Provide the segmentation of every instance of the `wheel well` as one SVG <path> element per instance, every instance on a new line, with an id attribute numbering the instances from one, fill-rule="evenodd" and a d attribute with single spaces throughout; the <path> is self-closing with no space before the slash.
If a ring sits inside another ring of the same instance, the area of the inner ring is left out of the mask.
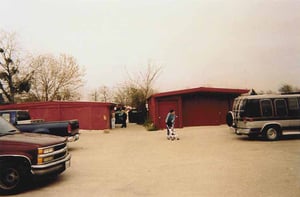
<path id="1" fill-rule="evenodd" d="M 281 126 L 278 124 L 274 123 L 272 124 L 268 124 L 263 127 L 262 132 L 263 133 L 264 133 L 270 128 L 275 128 L 279 133 L 280 135 L 282 131 L 282 130 Z"/>
<path id="2" fill-rule="evenodd" d="M 27 158 L 18 156 L 17 157 L 15 156 L 2 156 L 4 157 L 0 157 L 0 163 L 8 163 L 17 164 L 18 166 L 19 167 L 25 172 L 31 169 L 31 165 Z"/>

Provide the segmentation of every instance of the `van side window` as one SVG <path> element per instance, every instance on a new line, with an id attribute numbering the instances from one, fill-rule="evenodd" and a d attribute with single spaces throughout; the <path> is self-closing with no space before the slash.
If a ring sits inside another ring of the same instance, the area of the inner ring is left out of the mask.
<path id="1" fill-rule="evenodd" d="M 299 102 L 297 98 L 288 98 L 288 105 L 289 115 L 294 116 L 300 115 L 300 113 Z"/>
<path id="2" fill-rule="evenodd" d="M 273 111 L 272 104 L 271 100 L 261 100 L 261 106 L 262 116 L 266 117 L 273 116 Z"/>
<path id="3" fill-rule="evenodd" d="M 247 106 L 245 112 L 246 110 L 246 116 L 249 117 L 257 117 L 261 116 L 260 109 L 259 100 L 257 99 L 249 99 L 247 103 Z"/>
<path id="4" fill-rule="evenodd" d="M 286 103 L 284 99 L 277 99 L 275 100 L 276 114 L 278 116 L 286 116 L 287 114 L 287 108 Z"/>

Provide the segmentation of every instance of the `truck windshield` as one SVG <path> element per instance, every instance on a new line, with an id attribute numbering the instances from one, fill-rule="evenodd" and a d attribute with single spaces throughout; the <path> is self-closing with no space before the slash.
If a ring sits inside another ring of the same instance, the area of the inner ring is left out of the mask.
<path id="1" fill-rule="evenodd" d="M 13 134 L 17 132 L 19 132 L 16 128 L 1 117 L 0 118 L 0 136 Z"/>

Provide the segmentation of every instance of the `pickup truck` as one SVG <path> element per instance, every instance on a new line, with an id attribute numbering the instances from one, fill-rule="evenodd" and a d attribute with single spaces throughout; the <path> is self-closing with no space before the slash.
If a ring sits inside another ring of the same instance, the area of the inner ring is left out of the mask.
<path id="1" fill-rule="evenodd" d="M 25 133 L 21 132 L 15 127 L 1 117 L 0 118 L 0 194 L 12 194 L 20 192 L 25 182 L 30 178 L 50 175 L 54 176 L 58 175 L 70 167 L 71 156 L 68 150 L 66 138 L 52 135 L 32 133 Z"/>
<path id="2" fill-rule="evenodd" d="M 41 119 L 37 119 L 31 120 L 30 113 L 26 110 L 0 110 L 0 116 L 1 116 L 21 131 L 23 132 L 38 133 L 48 134 L 60 136 L 65 137 L 67 138 L 69 142 L 75 141 L 79 139 L 79 121 L 75 119 L 74 120 L 58 121 L 53 121 L 45 122 Z"/>

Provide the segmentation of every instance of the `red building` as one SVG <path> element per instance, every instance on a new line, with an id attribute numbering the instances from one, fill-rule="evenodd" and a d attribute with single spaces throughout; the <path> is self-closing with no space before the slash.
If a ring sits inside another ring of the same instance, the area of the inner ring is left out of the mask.
<path id="1" fill-rule="evenodd" d="M 148 98 L 149 116 L 156 126 L 156 127 L 161 129 L 165 127 L 165 118 L 170 109 L 175 109 L 177 118 L 176 117 L 175 126 L 181 128 L 187 126 L 217 125 L 224 124 L 226 123 L 226 116 L 227 112 L 231 109 L 234 98 L 242 94 L 249 92 L 249 90 L 243 89 L 236 89 L 214 88 L 201 87 L 197 88 L 181 90 L 155 94 Z"/>
<path id="2" fill-rule="evenodd" d="M 43 119 L 46 121 L 56 121 L 65 120 L 78 119 L 79 121 L 80 129 L 101 130 L 110 128 L 110 111 L 114 105 L 110 103 L 90 102 L 70 102 L 53 101 L 49 102 L 42 102 L 24 103 L 18 104 L 4 105 L 0 106 L 0 110 L 9 109 L 15 109 L 28 110 L 31 115 L 31 119 Z"/>

